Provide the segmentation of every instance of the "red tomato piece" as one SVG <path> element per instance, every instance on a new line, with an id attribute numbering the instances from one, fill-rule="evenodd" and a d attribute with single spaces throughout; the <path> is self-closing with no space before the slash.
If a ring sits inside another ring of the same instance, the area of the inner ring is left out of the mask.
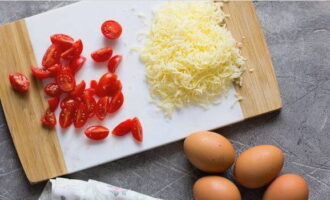
<path id="1" fill-rule="evenodd" d="M 111 39 L 115 39 L 119 38 L 122 32 L 122 28 L 120 24 L 117 22 L 113 20 L 110 20 L 106 21 L 102 24 L 101 29 L 102 33 L 106 38 Z"/>
<path id="2" fill-rule="evenodd" d="M 98 86 L 98 82 L 95 80 L 91 80 L 90 83 L 90 87 L 96 90 Z"/>
<path id="3" fill-rule="evenodd" d="M 84 102 L 80 102 L 76 110 L 75 109 L 75 113 L 73 121 L 75 128 L 79 128 L 83 126 L 87 121 L 88 120 L 88 116 L 89 112 L 88 114 L 87 106 Z"/>
<path id="4" fill-rule="evenodd" d="M 109 134 L 109 129 L 103 126 L 99 126 L 101 125 L 97 126 L 92 126 L 88 127 L 85 131 L 85 134 L 89 139 L 94 140 L 102 140 L 106 138 Z"/>
<path id="5" fill-rule="evenodd" d="M 62 66 L 61 64 L 56 64 L 52 66 L 47 68 L 47 70 L 51 72 L 51 76 L 56 76 L 59 71 L 61 70 Z"/>
<path id="6" fill-rule="evenodd" d="M 79 57 L 82 52 L 83 48 L 83 44 L 81 40 L 80 39 L 78 40 L 72 44 L 72 46 L 61 54 L 61 58 L 65 59 L 66 60 L 71 60 Z"/>
<path id="7" fill-rule="evenodd" d="M 20 73 L 17 72 L 9 74 L 9 78 L 8 76 L 11 85 L 13 88 L 15 90 L 19 92 L 24 92 L 28 91 L 30 84 L 30 82 L 26 76 Z"/>
<path id="8" fill-rule="evenodd" d="M 104 62 L 111 58 L 113 52 L 112 48 L 108 47 L 105 48 L 102 48 L 98 50 L 93 52 L 91 55 L 91 56 L 95 62 Z"/>
<path id="9" fill-rule="evenodd" d="M 44 92 L 49 96 L 53 97 L 60 96 L 62 92 L 59 87 L 56 83 L 48 83 L 44 88 Z"/>
<path id="10" fill-rule="evenodd" d="M 52 77 L 53 76 L 52 72 L 46 69 L 34 67 L 32 65 L 31 69 L 32 73 L 35 77 L 40 79 Z"/>
<path id="11" fill-rule="evenodd" d="M 53 66 L 54 64 L 58 64 L 60 62 L 60 58 L 62 51 L 62 49 L 57 45 L 52 44 L 47 50 L 43 57 L 42 61 L 42 65 L 47 68 Z"/>
<path id="12" fill-rule="evenodd" d="M 95 111 L 96 115 L 99 120 L 103 120 L 105 117 L 107 113 L 109 102 L 109 97 L 107 96 L 103 96 L 105 97 L 100 98 L 96 105 L 96 109 Z"/>
<path id="13" fill-rule="evenodd" d="M 85 89 L 86 85 L 85 81 L 84 80 L 82 81 L 74 87 L 76 88 L 70 92 L 70 96 L 74 97 L 81 96 L 83 93 Z"/>
<path id="14" fill-rule="evenodd" d="M 56 124 L 56 118 L 54 112 L 49 109 L 47 109 L 45 113 L 41 119 L 42 124 L 45 126 L 50 127 L 54 127 Z"/>
<path id="15" fill-rule="evenodd" d="M 109 61 L 107 67 L 108 65 L 108 71 L 112 73 L 116 73 L 115 72 L 120 63 L 122 59 L 122 56 L 120 55 L 116 55 L 112 57 Z"/>
<path id="16" fill-rule="evenodd" d="M 97 88 L 96 93 L 99 97 L 106 96 L 111 96 L 108 94 L 112 93 L 113 90 L 115 90 L 117 78 L 117 75 L 113 73 L 107 72 L 101 77 L 98 83 L 98 87 Z"/>
<path id="17" fill-rule="evenodd" d="M 72 124 L 74 115 L 75 109 L 74 107 L 64 107 L 61 111 L 59 117 L 60 126 L 63 128 L 67 128 L 68 127 Z"/>
<path id="18" fill-rule="evenodd" d="M 130 132 L 132 129 L 132 120 L 130 119 L 127 120 L 122 122 L 113 129 L 112 134 L 118 136 L 123 136 Z"/>
<path id="19" fill-rule="evenodd" d="M 79 57 L 74 59 L 70 62 L 70 66 L 72 70 L 73 73 L 75 73 L 80 70 L 84 63 L 85 63 L 86 59 L 86 57 L 82 56 Z"/>
<path id="20" fill-rule="evenodd" d="M 71 47 L 74 41 L 74 40 L 71 36 L 64 34 L 55 34 L 50 37 L 52 43 L 59 46 L 64 48 L 67 49 Z"/>
<path id="21" fill-rule="evenodd" d="M 68 96 L 63 99 L 62 100 L 60 104 L 60 108 L 62 109 L 67 108 L 75 108 L 77 105 L 77 100 L 74 98 L 70 96 Z"/>
<path id="22" fill-rule="evenodd" d="M 82 101 L 86 104 L 87 108 L 89 114 L 88 115 L 90 118 L 94 116 L 95 114 L 96 102 L 94 98 L 90 93 L 85 90 L 83 95 L 82 96 Z"/>
<path id="23" fill-rule="evenodd" d="M 49 99 L 48 100 L 49 109 L 52 111 L 55 111 L 58 106 L 59 102 L 59 97 L 53 97 Z"/>
<path id="24" fill-rule="evenodd" d="M 119 108 L 123 105 L 124 99 L 124 97 L 121 91 L 119 91 L 111 100 L 108 107 L 108 113 L 113 113 L 119 110 Z"/>
<path id="25" fill-rule="evenodd" d="M 131 131 L 133 136 L 136 141 L 141 142 L 143 141 L 143 130 L 140 122 L 138 118 L 137 119 L 136 117 L 132 119 L 132 127 Z"/>
<path id="26" fill-rule="evenodd" d="M 69 92 L 73 90 L 74 90 L 75 86 L 75 79 L 73 74 L 72 73 L 70 68 L 69 67 L 65 67 L 61 69 L 56 77 L 56 83 L 59 85 L 60 89 L 64 92 Z"/>
<path id="27" fill-rule="evenodd" d="M 97 91 L 93 88 L 88 88 L 86 89 L 85 89 L 84 93 L 91 95 L 89 96 L 94 96 L 96 92 Z"/>

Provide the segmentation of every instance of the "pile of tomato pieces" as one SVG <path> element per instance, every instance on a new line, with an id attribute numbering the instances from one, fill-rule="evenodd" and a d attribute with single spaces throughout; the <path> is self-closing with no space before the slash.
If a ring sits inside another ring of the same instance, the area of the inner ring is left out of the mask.
<path id="1" fill-rule="evenodd" d="M 59 106 L 61 110 L 59 116 L 59 123 L 62 128 L 66 128 L 73 124 L 75 128 L 80 128 L 85 125 L 88 120 L 95 116 L 101 121 L 105 119 L 108 114 L 114 114 L 120 109 L 124 102 L 124 96 L 122 92 L 122 84 L 115 72 L 122 59 L 121 55 L 113 55 L 113 49 L 110 47 L 105 47 L 91 53 L 91 58 L 96 62 L 107 62 L 108 72 L 102 75 L 98 81 L 92 80 L 88 86 L 84 80 L 76 84 L 75 75 L 83 66 L 87 58 L 81 55 L 83 50 L 83 43 L 81 39 L 75 40 L 70 36 L 65 34 L 55 34 L 50 37 L 51 43 L 44 55 L 42 61 L 42 68 L 31 67 L 32 74 L 39 79 L 53 79 L 44 88 L 45 94 L 50 97 L 48 100 L 48 108 L 41 119 L 41 123 L 45 126 L 50 127 L 54 127 L 57 122 L 54 112 Z M 120 123 L 113 131 L 113 135 L 122 136 L 130 132 L 137 141 L 141 142 L 143 138 L 142 135 L 142 127 L 137 117 Z M 103 22 L 101 29 L 104 36 L 109 39 L 118 39 L 122 31 L 120 24 L 112 20 Z M 19 73 L 14 73 L 9 76 L 10 82 L 15 90 L 22 92 L 26 92 L 30 84 L 27 78 L 23 75 Z M 110 130 L 103 126 L 98 125 L 89 127 L 85 131 L 85 135 L 92 140 L 102 140 L 108 136 Z"/>

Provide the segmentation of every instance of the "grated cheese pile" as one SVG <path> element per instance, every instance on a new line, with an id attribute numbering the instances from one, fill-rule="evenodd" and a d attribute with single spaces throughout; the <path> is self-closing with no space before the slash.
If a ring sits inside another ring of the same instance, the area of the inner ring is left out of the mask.
<path id="1" fill-rule="evenodd" d="M 174 1 L 166 4 L 155 13 L 151 29 L 147 36 L 147 40 L 140 50 L 140 55 L 142 60 L 146 65 L 146 73 L 147 79 L 154 101 L 165 114 L 169 116 L 177 109 L 181 108 L 188 105 L 196 105 L 204 107 L 216 102 L 222 94 L 225 94 L 232 82 L 241 76 L 242 72 L 241 66 L 244 64 L 245 59 L 240 55 L 240 51 L 237 47 L 237 43 L 226 28 L 225 21 L 226 16 L 221 9 L 221 3 L 207 2 L 196 2 Z"/>

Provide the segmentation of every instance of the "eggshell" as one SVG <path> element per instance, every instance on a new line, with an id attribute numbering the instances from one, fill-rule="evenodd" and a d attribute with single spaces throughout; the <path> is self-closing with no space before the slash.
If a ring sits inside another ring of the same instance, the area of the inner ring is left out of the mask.
<path id="1" fill-rule="evenodd" d="M 235 151 L 230 141 L 221 135 L 217 133 L 203 131 L 205 132 L 197 132 L 190 135 L 185 139 L 184 144 L 184 151 L 186 156 L 191 163 L 197 168 L 201 170 L 206 172 L 213 173 L 223 172 L 229 168 L 233 164 L 235 157 Z"/>
<path id="2" fill-rule="evenodd" d="M 284 154 L 280 149 L 275 146 L 271 145 L 261 145 L 250 148 L 242 153 L 238 158 L 235 164 L 234 171 L 234 176 L 239 183 L 244 186 L 248 188 L 258 188 L 264 186 L 273 180 L 279 173 L 283 166 L 284 160 Z"/>
<path id="3" fill-rule="evenodd" d="M 237 187 L 229 180 L 225 178 L 217 176 L 206 176 L 196 181 L 193 187 L 193 193 L 195 200 L 241 200 L 241 196 L 239 191 Z"/>
<path id="4" fill-rule="evenodd" d="M 309 191 L 307 182 L 301 177 L 297 175 L 293 174 L 287 174 L 279 177 L 274 180 L 268 188 L 264 194 L 263 199 L 264 200 L 308 200 Z"/>

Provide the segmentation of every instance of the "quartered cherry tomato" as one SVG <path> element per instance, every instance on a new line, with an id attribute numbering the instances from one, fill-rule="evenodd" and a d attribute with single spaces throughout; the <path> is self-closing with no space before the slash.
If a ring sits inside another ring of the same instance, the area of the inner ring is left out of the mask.
<path id="1" fill-rule="evenodd" d="M 107 113 L 109 101 L 109 97 L 107 96 L 103 96 L 105 97 L 100 98 L 96 105 L 95 113 L 97 117 L 99 120 L 103 120 L 105 117 Z"/>
<path id="2" fill-rule="evenodd" d="M 143 132 L 141 124 L 138 118 L 137 119 L 136 117 L 132 119 L 132 127 L 131 131 L 133 136 L 136 141 L 141 142 L 143 141 Z"/>
<path id="3" fill-rule="evenodd" d="M 95 80 L 91 80 L 90 83 L 90 87 L 96 90 L 98 86 L 98 82 Z"/>
<path id="4" fill-rule="evenodd" d="M 113 73 L 107 72 L 101 77 L 98 83 L 98 87 L 97 88 L 96 93 L 99 97 L 106 96 L 110 96 L 110 92 L 111 93 L 116 89 L 117 75 Z"/>
<path id="5" fill-rule="evenodd" d="M 89 114 L 87 109 L 87 105 L 83 102 L 80 102 L 75 111 L 73 122 L 75 127 L 78 128 L 82 127 L 87 121 L 89 117 L 88 114 Z"/>
<path id="6" fill-rule="evenodd" d="M 42 65 L 47 68 L 53 66 L 54 64 L 58 64 L 60 62 L 60 58 L 61 56 L 62 50 L 58 45 L 52 44 L 47 50 L 43 57 L 42 61 Z"/>
<path id="7" fill-rule="evenodd" d="M 37 78 L 41 79 L 45 78 L 49 78 L 53 76 L 52 72 L 46 69 L 34 67 L 32 65 L 31 70 L 33 75 Z"/>
<path id="8" fill-rule="evenodd" d="M 82 96 L 82 101 L 86 104 L 87 108 L 89 114 L 88 115 L 90 118 L 94 116 L 95 114 L 96 102 L 94 98 L 90 93 L 85 90 Z"/>
<path id="9" fill-rule="evenodd" d="M 79 57 L 74 59 L 70 62 L 70 66 L 72 70 L 73 73 L 75 73 L 80 70 L 84 63 L 85 63 L 86 59 L 86 57 L 82 56 Z"/>
<path id="10" fill-rule="evenodd" d="M 52 43 L 61 47 L 65 49 L 67 49 L 71 47 L 74 41 L 75 40 L 71 37 L 65 34 L 55 34 L 50 37 Z"/>
<path id="11" fill-rule="evenodd" d="M 123 136 L 130 132 L 131 132 L 132 128 L 132 126 L 133 124 L 131 119 L 129 119 L 127 120 L 122 122 L 113 129 L 112 134 L 118 136 Z"/>
<path id="12" fill-rule="evenodd" d="M 49 96 L 53 97 L 60 96 L 62 92 L 59 87 L 56 83 L 48 83 L 44 88 L 44 92 Z"/>
<path id="13" fill-rule="evenodd" d="M 108 20 L 103 23 L 101 27 L 101 30 L 104 36 L 109 39 L 115 39 L 119 38 L 122 32 L 122 28 L 120 24 L 117 22 L 113 20 Z"/>
<path id="14" fill-rule="evenodd" d="M 48 100 L 49 109 L 52 111 L 55 111 L 58 106 L 59 102 L 59 97 L 53 97 L 49 99 Z"/>
<path id="15" fill-rule="evenodd" d="M 113 52 L 112 48 L 108 47 L 104 48 L 102 48 L 92 53 L 91 56 L 95 62 L 104 62 L 108 60 L 112 56 L 112 52 Z"/>
<path id="16" fill-rule="evenodd" d="M 63 99 L 62 100 L 60 104 L 60 108 L 62 109 L 67 108 L 74 108 L 74 110 L 77 105 L 77 100 L 74 98 L 70 96 L 68 96 Z"/>
<path id="17" fill-rule="evenodd" d="M 85 131 L 85 134 L 89 139 L 94 140 L 102 140 L 106 138 L 109 134 L 109 129 L 103 126 L 99 126 L 101 125 L 97 126 L 92 126 L 88 127 Z"/>
<path id="18" fill-rule="evenodd" d="M 82 81 L 74 87 L 76 88 L 70 92 L 70 96 L 74 97 L 81 96 L 83 93 L 85 89 L 86 85 L 85 81 L 84 80 Z"/>
<path id="19" fill-rule="evenodd" d="M 115 72 L 120 63 L 122 59 L 122 56 L 120 55 L 116 55 L 112 57 L 109 61 L 107 67 L 108 65 L 108 71 L 112 73 L 116 73 Z"/>
<path id="20" fill-rule="evenodd" d="M 63 67 L 58 73 L 56 77 L 56 82 L 59 86 L 62 91 L 65 92 L 69 92 L 73 90 L 74 90 L 75 86 L 75 79 L 73 74 L 72 73 L 70 68 L 68 67 Z"/>
<path id="21" fill-rule="evenodd" d="M 108 113 L 113 113 L 117 111 L 122 106 L 124 101 L 124 97 L 121 91 L 119 91 L 111 100 L 108 107 Z"/>
<path id="22" fill-rule="evenodd" d="M 45 126 L 50 127 L 54 127 L 56 124 L 56 118 L 54 112 L 53 112 L 49 109 L 47 109 L 44 115 L 41 119 L 42 124 Z"/>
<path id="23" fill-rule="evenodd" d="M 13 73 L 9 74 L 9 80 L 14 90 L 18 91 L 19 92 L 25 92 L 29 89 L 30 83 L 30 82 L 26 76 L 20 73 L 14 72 L 16 73 Z"/>
<path id="24" fill-rule="evenodd" d="M 81 40 L 78 40 L 72 44 L 72 46 L 61 54 L 61 58 L 65 59 L 66 60 L 71 60 L 79 57 L 82 52 L 83 48 L 83 44 Z"/>
<path id="25" fill-rule="evenodd" d="M 63 128 L 65 128 L 69 127 L 72 123 L 74 115 L 75 109 L 74 107 L 64 107 L 61 111 L 59 117 L 60 126 Z"/>

